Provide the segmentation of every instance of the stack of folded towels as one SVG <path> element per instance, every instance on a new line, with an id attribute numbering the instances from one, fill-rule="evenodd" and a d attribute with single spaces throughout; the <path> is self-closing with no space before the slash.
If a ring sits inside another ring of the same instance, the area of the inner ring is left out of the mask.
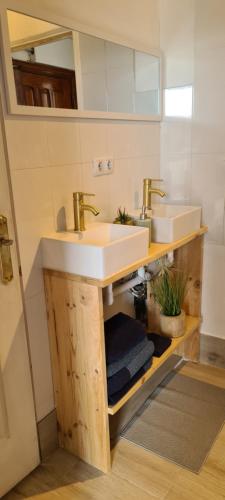
<path id="1" fill-rule="evenodd" d="M 120 312 L 105 322 L 105 333 L 106 355 L 107 373 L 108 399 L 110 404 L 115 404 L 150 367 L 154 350 L 154 345 L 152 341 L 148 340 L 144 326 L 138 321 Z"/>

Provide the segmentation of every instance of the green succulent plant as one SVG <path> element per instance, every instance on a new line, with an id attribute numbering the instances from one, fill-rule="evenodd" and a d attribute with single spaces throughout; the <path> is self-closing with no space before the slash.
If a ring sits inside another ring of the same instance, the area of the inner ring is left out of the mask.
<path id="1" fill-rule="evenodd" d="M 123 210 L 122 210 L 120 206 L 117 211 L 117 216 L 116 221 L 117 221 L 122 224 L 126 224 L 127 222 L 131 220 L 131 218 L 127 212 L 126 211 L 125 206 Z"/>

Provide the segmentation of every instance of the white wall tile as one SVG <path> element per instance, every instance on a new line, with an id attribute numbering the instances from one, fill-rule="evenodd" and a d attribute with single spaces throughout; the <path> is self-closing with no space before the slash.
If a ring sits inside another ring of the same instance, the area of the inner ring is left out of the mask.
<path id="1" fill-rule="evenodd" d="M 212 241 L 218 244 L 224 244 L 224 211 L 225 189 L 225 160 L 224 156 L 206 155 L 194 155 L 192 158 L 191 183 L 191 198 L 192 204 L 202 205 L 202 209 L 203 223 L 208 225 L 209 230 L 207 236 L 206 235 L 207 240 Z"/>
<path id="2" fill-rule="evenodd" d="M 92 173 L 92 165 L 90 162 L 82 165 L 81 173 L 82 183 L 82 191 L 95 194 L 95 198 L 86 198 L 87 202 L 91 204 L 96 206 L 96 208 L 100 210 L 100 214 L 95 218 L 92 213 L 86 212 L 85 215 L 85 219 L 87 222 L 108 221 L 110 220 L 110 184 L 112 180 L 113 175 L 107 175 L 94 177 Z"/>
<path id="3" fill-rule="evenodd" d="M 47 165 L 54 166 L 61 165 L 65 165 L 77 163 L 81 161 L 80 141 L 79 132 L 79 122 L 72 120 L 49 120 L 46 124 L 46 130 L 47 140 L 49 155 L 49 159 Z"/>
<path id="4" fill-rule="evenodd" d="M 225 321 L 225 247 L 221 245 L 210 244 L 206 244 L 204 248 L 203 273 L 203 285 L 202 308 L 203 323 L 201 327 L 201 331 L 206 334 L 218 337 L 225 339 L 225 327 L 224 329 Z"/>
<path id="5" fill-rule="evenodd" d="M 197 0 L 195 3 L 195 43 L 197 48 L 216 48 L 220 47 L 225 46 L 225 32 L 224 28 L 225 24 L 225 5 L 224 0 Z"/>
<path id="6" fill-rule="evenodd" d="M 114 158 L 128 158 L 150 156 L 159 153 L 160 133 L 160 128 L 159 123 L 143 122 L 144 123 L 136 122 L 111 122 L 109 129 L 108 127 L 109 143 L 109 148 Z"/>
<path id="7" fill-rule="evenodd" d="M 108 129 L 110 125 L 107 121 L 93 120 L 82 120 L 80 124 L 80 132 L 81 154 L 81 159 L 82 163 L 86 163 L 92 161 L 92 159 L 100 157 L 106 157 L 113 152 L 109 151 L 108 136 Z"/>
<path id="8" fill-rule="evenodd" d="M 167 193 L 167 197 L 162 200 L 166 203 L 170 202 L 175 202 L 188 203 L 190 199 L 191 195 L 191 180 L 190 176 L 191 166 L 191 156 L 179 153 L 175 154 L 161 155 L 161 176 L 163 180 L 163 187 Z"/>
<path id="9" fill-rule="evenodd" d="M 160 159 L 159 155 L 153 155 L 149 157 L 141 158 L 136 158 L 129 160 L 130 191 L 129 201 L 131 201 L 130 209 L 136 209 L 142 207 L 143 197 L 143 179 L 146 178 L 159 179 L 160 175 Z M 157 182 L 153 185 L 160 188 L 162 187 L 161 183 Z M 159 201 L 159 197 L 153 197 L 153 201 Z"/>
<path id="10" fill-rule="evenodd" d="M 12 170 L 19 169 L 27 169 L 37 167 L 45 167 L 48 163 L 48 151 L 46 133 L 46 121 L 38 119 L 19 118 L 16 119 L 11 117 L 11 118 L 5 121 L 7 136 L 10 146 L 8 151 L 9 155 L 10 167 Z"/>
<path id="11" fill-rule="evenodd" d="M 82 179 L 81 175 L 82 165 L 80 164 L 76 164 L 72 165 L 66 165 L 62 167 L 55 167 L 51 170 L 52 186 L 51 184 L 52 192 L 54 224 L 54 230 L 64 230 L 74 227 L 73 202 L 73 192 L 80 191 L 82 190 Z"/>
<path id="12" fill-rule="evenodd" d="M 189 85 L 193 82 L 194 70 L 193 60 L 194 42 L 194 27 L 195 13 L 194 8 L 195 0 L 160 0 L 160 44 L 164 57 L 164 68 L 163 79 L 165 88 L 180 86 Z"/>
<path id="13" fill-rule="evenodd" d="M 225 150 L 224 142 L 225 130 L 225 102 L 224 98 L 225 78 L 225 65 L 221 62 L 225 60 L 225 46 L 222 48 L 214 49 L 198 50 L 196 54 L 196 60 L 195 64 L 196 70 L 194 97 L 194 114 L 192 136 L 193 152 L 198 153 L 220 153 Z"/>
<path id="14" fill-rule="evenodd" d="M 26 170 L 20 170 L 12 172 L 12 182 L 16 216 L 20 253 L 23 276 L 23 281 L 25 296 L 29 297 L 41 291 L 43 287 L 40 248 L 40 238 L 47 232 L 54 230 L 54 218 L 52 198 L 52 180 L 50 168 L 37 168 Z"/>
<path id="15" fill-rule="evenodd" d="M 192 120 L 178 121 L 174 120 L 169 122 L 161 122 L 161 139 L 160 146 L 161 154 L 165 155 L 177 153 L 182 154 L 190 154 L 192 144 L 191 142 Z"/>

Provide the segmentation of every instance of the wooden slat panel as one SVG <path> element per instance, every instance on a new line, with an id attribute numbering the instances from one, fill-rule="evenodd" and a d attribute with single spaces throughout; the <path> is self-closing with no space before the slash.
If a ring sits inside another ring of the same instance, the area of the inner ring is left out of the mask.
<path id="1" fill-rule="evenodd" d="M 104 342 L 102 296 L 101 290 L 94 286 L 83 283 L 79 283 L 47 273 L 45 277 L 48 316 L 54 386 L 59 432 L 60 445 L 95 467 L 107 472 L 110 468 L 110 444 L 107 409 L 105 350 Z"/>
<path id="2" fill-rule="evenodd" d="M 177 268 L 183 270 L 188 276 L 188 293 L 187 293 L 184 305 L 184 309 L 186 313 L 195 316 L 201 316 L 201 305 L 202 283 L 203 246 L 203 236 L 199 236 L 191 241 L 189 243 L 175 251 L 174 259 L 174 263 Z M 182 345 L 182 352 L 180 348 L 178 353 L 186 359 L 198 362 L 200 355 L 200 333 L 198 328 L 189 340 Z"/>
<path id="3" fill-rule="evenodd" d="M 202 273 L 203 251 L 203 238 L 199 236 L 187 244 L 175 251 L 174 258 L 174 263 L 176 268 L 180 269 L 185 272 L 188 276 L 188 292 L 186 296 L 184 307 L 186 313 L 195 316 L 201 316 L 201 303 L 202 281 Z"/>

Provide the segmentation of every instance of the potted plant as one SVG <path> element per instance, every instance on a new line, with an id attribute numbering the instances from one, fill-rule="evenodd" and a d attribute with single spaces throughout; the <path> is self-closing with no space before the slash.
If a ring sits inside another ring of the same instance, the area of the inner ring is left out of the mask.
<path id="1" fill-rule="evenodd" d="M 114 220 L 113 223 L 115 224 L 132 225 L 133 225 L 133 218 L 127 214 L 125 207 L 123 210 L 119 207 L 117 211 L 117 216 Z"/>
<path id="2" fill-rule="evenodd" d="M 155 300 L 160 305 L 160 325 L 162 333 L 166 336 L 173 337 L 178 337 L 183 335 L 185 330 L 185 313 L 182 309 L 187 287 L 187 276 L 182 271 L 175 269 L 169 269 L 168 267 L 164 267 L 154 281 L 152 287 Z"/>

